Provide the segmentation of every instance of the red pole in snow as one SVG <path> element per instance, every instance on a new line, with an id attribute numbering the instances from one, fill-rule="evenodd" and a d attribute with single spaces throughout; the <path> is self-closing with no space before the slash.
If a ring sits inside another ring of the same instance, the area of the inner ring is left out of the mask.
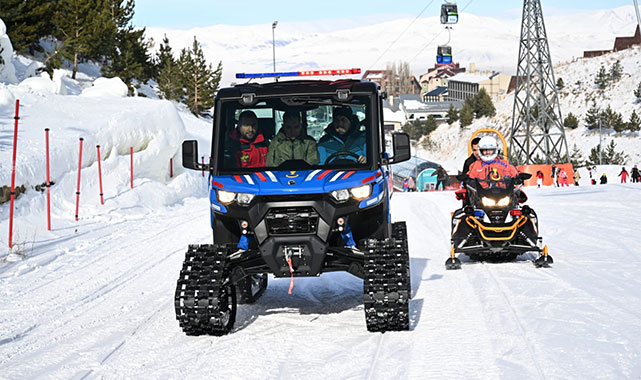
<path id="1" fill-rule="evenodd" d="M 19 120 L 19 101 L 17 98 L 16 102 L 15 113 L 14 121 L 15 119 L 14 130 L 13 155 L 12 168 L 11 186 L 10 199 L 10 215 L 9 236 L 9 240 L 8 244 L 9 248 L 12 248 L 12 240 L 13 218 L 14 201 L 15 193 L 15 171 L 17 148 L 18 120 Z"/>
<path id="2" fill-rule="evenodd" d="M 170 178 L 173 178 L 173 158 L 170 158 Z"/>
<path id="3" fill-rule="evenodd" d="M 202 156 L 202 160 L 203 168 L 205 163 L 204 159 L 204 156 Z M 204 177 L 205 175 L 204 168 L 202 171 L 202 176 Z"/>
<path id="4" fill-rule="evenodd" d="M 47 217 L 48 229 L 50 232 L 51 228 L 50 207 L 50 175 L 49 142 L 49 128 L 45 128 L 46 136 L 46 179 L 47 201 Z"/>
<path id="5" fill-rule="evenodd" d="M 77 190 L 76 194 L 77 196 L 76 205 L 75 220 L 78 221 L 79 207 L 80 186 L 81 172 L 82 150 L 83 140 L 82 136 L 79 140 L 79 147 L 80 145 L 79 152 L 79 162 L 78 177 Z"/>
<path id="6" fill-rule="evenodd" d="M 101 169 L 101 160 L 100 149 L 100 145 L 96 145 L 97 151 L 98 165 L 99 177 L 100 197 L 101 205 L 104 205 L 103 194 L 102 178 Z"/>
<path id="7" fill-rule="evenodd" d="M 131 182 L 131 187 L 133 190 L 133 147 L 130 147 L 130 155 L 131 171 L 130 169 L 131 175 L 131 179 L 130 184 Z"/>

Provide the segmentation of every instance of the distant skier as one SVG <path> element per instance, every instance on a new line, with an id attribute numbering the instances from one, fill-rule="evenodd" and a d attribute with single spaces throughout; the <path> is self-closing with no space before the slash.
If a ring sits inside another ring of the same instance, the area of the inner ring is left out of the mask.
<path id="1" fill-rule="evenodd" d="M 553 163 L 552 168 L 552 174 L 553 184 L 555 187 L 559 187 L 558 172 L 558 168 Z"/>
<path id="2" fill-rule="evenodd" d="M 600 184 L 607 184 L 607 178 L 606 173 L 602 173 L 604 174 L 600 177 Z"/>
<path id="3" fill-rule="evenodd" d="M 560 186 L 564 186 L 569 187 L 568 179 L 568 175 L 566 171 L 564 169 L 560 169 L 559 172 L 558 176 L 560 184 Z"/>
<path id="4" fill-rule="evenodd" d="M 573 180 L 574 178 L 574 184 L 575 186 L 579 186 L 579 182 L 581 178 L 578 168 L 574 170 L 574 175 Z"/>
<path id="5" fill-rule="evenodd" d="M 638 168 L 635 164 L 631 171 L 632 182 L 635 183 L 641 182 L 641 173 L 640 173 Z"/>
<path id="6" fill-rule="evenodd" d="M 537 170 L 536 174 L 537 182 L 537 187 L 540 188 L 543 184 L 544 175 L 542 171 L 538 170 Z"/>
<path id="7" fill-rule="evenodd" d="M 449 177 L 447 173 L 443 167 L 439 165 L 435 172 L 431 175 L 433 176 L 436 175 L 437 179 L 436 189 L 438 192 L 439 186 L 441 186 L 441 190 L 444 190 L 445 185 L 448 178 Z"/>
<path id="8" fill-rule="evenodd" d="M 415 192 L 416 190 L 416 184 L 413 177 L 410 177 L 408 181 L 408 190 L 411 192 Z"/>
<path id="9" fill-rule="evenodd" d="M 588 167 L 589 174 L 590 176 L 590 180 L 592 185 L 596 185 L 596 166 L 591 166 L 593 167 Z"/>
<path id="10" fill-rule="evenodd" d="M 621 177 L 621 183 L 627 183 L 628 173 L 624 166 L 621 172 L 617 175 Z"/>
<path id="11" fill-rule="evenodd" d="M 406 179 L 404 179 L 403 184 L 403 192 L 408 192 L 409 190 L 409 181 L 406 177 Z"/>

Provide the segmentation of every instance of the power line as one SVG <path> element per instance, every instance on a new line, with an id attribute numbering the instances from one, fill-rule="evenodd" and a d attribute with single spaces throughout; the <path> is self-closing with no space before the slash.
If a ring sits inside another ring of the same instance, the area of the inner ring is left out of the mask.
<path id="1" fill-rule="evenodd" d="M 426 48 L 430 46 L 430 44 L 438 38 L 446 29 L 444 29 L 439 33 L 421 48 L 418 52 L 412 59 L 408 61 L 411 64 Z M 470 0 L 465 6 L 459 13 L 463 13 L 469 6 L 474 0 Z"/>
<path id="2" fill-rule="evenodd" d="M 386 49 L 374 62 L 374 63 L 369 66 L 367 70 L 371 69 L 374 65 L 375 66 L 378 62 L 390 49 L 405 33 L 420 17 L 435 0 L 431 0 L 421 11 L 415 18 L 415 19 L 408 24 L 408 25 L 398 36 Z"/>

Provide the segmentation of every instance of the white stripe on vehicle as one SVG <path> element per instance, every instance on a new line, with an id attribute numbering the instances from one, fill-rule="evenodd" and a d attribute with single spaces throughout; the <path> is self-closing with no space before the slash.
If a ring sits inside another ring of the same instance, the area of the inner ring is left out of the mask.
<path id="1" fill-rule="evenodd" d="M 343 173 L 346 173 L 343 171 L 341 171 L 337 173 L 329 182 L 333 182 L 337 180 Z"/>
<path id="2" fill-rule="evenodd" d="M 249 184 L 254 185 L 254 182 L 250 175 L 244 175 L 245 178 Z"/>
<path id="3" fill-rule="evenodd" d="M 269 177 L 272 182 L 277 182 L 277 180 L 274 174 L 270 171 L 266 171 L 265 174 Z"/>
<path id="4" fill-rule="evenodd" d="M 316 169 L 318 170 L 315 170 L 309 174 L 305 180 L 305 182 L 309 181 L 317 174 L 322 170 L 320 169 Z"/>

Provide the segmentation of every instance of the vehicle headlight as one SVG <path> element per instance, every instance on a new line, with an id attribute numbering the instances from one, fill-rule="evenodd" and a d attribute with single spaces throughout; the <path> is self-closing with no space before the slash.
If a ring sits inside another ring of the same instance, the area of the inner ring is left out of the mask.
<path id="1" fill-rule="evenodd" d="M 253 199 L 255 195 L 250 193 L 238 193 L 236 197 L 236 200 L 239 205 L 243 205 L 244 206 L 249 205 L 249 204 Z"/>
<path id="2" fill-rule="evenodd" d="M 509 205 L 510 203 L 510 197 L 504 197 L 497 202 L 497 206 L 504 207 Z"/>
<path id="3" fill-rule="evenodd" d="M 236 196 L 236 193 L 222 190 L 217 190 L 217 197 L 220 203 L 224 204 L 226 205 L 231 203 L 235 200 Z"/>
<path id="4" fill-rule="evenodd" d="M 487 197 L 483 197 L 482 200 L 482 202 L 483 206 L 488 207 L 492 207 L 496 206 L 496 202 L 492 199 Z"/>
<path id="5" fill-rule="evenodd" d="M 371 187 L 368 183 L 367 185 L 357 187 L 350 189 L 350 191 L 353 197 L 358 200 L 362 200 L 368 198 L 371 194 Z"/>
<path id="6" fill-rule="evenodd" d="M 335 190 L 329 193 L 337 202 L 345 202 L 349 199 L 350 195 L 348 190 L 346 189 L 341 189 L 339 190 Z"/>

